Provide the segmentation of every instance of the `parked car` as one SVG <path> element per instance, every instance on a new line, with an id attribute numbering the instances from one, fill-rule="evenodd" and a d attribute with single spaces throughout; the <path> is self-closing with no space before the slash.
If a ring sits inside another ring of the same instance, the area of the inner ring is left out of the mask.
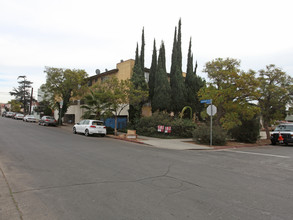
<path id="1" fill-rule="evenodd" d="M 26 115 L 25 117 L 24 115 L 23 121 L 28 122 L 36 122 L 37 120 L 34 115 Z"/>
<path id="2" fill-rule="evenodd" d="M 14 118 L 14 119 L 19 120 L 23 120 L 24 116 L 25 115 L 19 113 L 15 115 Z"/>
<path id="3" fill-rule="evenodd" d="M 13 112 L 7 112 L 5 116 L 5 117 L 12 118 L 13 117 L 15 113 Z"/>
<path id="4" fill-rule="evenodd" d="M 284 144 L 288 145 L 288 143 L 293 143 L 293 123 L 284 123 L 286 124 L 281 124 L 277 126 L 275 130 L 272 132 L 271 133 L 271 141 L 272 145 L 274 145 L 278 143 L 281 144 L 285 143 Z"/>
<path id="5" fill-rule="evenodd" d="M 2 117 L 5 117 L 7 112 L 5 110 L 2 114 Z"/>
<path id="6" fill-rule="evenodd" d="M 37 124 L 41 125 L 45 126 L 45 125 L 49 126 L 50 125 L 57 126 L 57 122 L 55 118 L 51 116 L 43 116 L 39 121 L 39 123 Z"/>
<path id="7" fill-rule="evenodd" d="M 16 115 L 17 114 L 19 113 L 13 112 L 11 116 L 12 119 L 14 119 Z"/>
<path id="8" fill-rule="evenodd" d="M 86 136 L 97 134 L 103 137 L 106 135 L 106 127 L 103 122 L 104 121 L 96 120 L 84 119 L 86 120 L 83 120 L 73 126 L 73 132 L 74 134 L 78 133 L 82 133 Z"/>

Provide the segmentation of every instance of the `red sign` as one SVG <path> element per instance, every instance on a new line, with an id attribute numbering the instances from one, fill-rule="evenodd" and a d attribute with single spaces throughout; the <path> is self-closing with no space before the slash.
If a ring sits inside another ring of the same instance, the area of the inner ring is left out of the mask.
<path id="1" fill-rule="evenodd" d="M 164 132 L 164 126 L 162 125 L 158 125 L 158 132 Z"/>
<path id="2" fill-rule="evenodd" d="M 165 129 L 165 133 L 171 133 L 171 126 L 166 126 Z"/>

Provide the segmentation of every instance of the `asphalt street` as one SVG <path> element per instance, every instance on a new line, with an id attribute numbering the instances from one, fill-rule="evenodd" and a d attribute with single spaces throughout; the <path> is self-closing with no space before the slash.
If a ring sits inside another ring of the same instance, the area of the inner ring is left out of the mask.
<path id="1" fill-rule="evenodd" d="M 35 124 L 0 117 L 0 220 L 20 219 L 22 220 L 63 219 L 67 220 L 94 219 L 203 219 L 293 219 L 293 146 L 270 146 L 217 150 L 180 150 L 161 149 L 145 145 L 104 137 L 86 137 L 82 135 L 75 135 L 64 129 L 57 127 L 46 127 Z"/>

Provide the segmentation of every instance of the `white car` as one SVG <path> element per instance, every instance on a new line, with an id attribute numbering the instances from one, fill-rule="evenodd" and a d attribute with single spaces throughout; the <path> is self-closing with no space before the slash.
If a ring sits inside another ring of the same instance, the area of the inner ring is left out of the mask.
<path id="1" fill-rule="evenodd" d="M 5 116 L 5 117 L 12 118 L 15 113 L 13 112 L 7 112 Z"/>
<path id="2" fill-rule="evenodd" d="M 14 117 L 14 119 L 19 120 L 23 120 L 24 116 L 23 114 L 16 114 Z"/>
<path id="3" fill-rule="evenodd" d="M 36 122 L 37 120 L 34 115 L 26 115 L 25 117 L 24 115 L 23 121 L 30 122 Z"/>
<path id="4" fill-rule="evenodd" d="M 103 122 L 104 121 L 96 120 L 87 119 L 83 120 L 73 126 L 73 132 L 74 134 L 78 133 L 82 133 L 86 136 L 97 134 L 102 136 L 103 138 L 106 134 L 106 127 Z"/>
<path id="5" fill-rule="evenodd" d="M 288 145 L 289 143 L 293 143 L 293 123 L 285 123 L 278 125 L 275 129 L 275 130 L 271 132 L 271 141 L 272 145 L 280 144 L 284 144 Z"/>

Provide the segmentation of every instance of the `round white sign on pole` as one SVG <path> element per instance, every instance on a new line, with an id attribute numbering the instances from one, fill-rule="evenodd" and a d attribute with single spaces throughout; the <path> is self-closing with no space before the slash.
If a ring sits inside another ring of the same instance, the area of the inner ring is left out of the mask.
<path id="1" fill-rule="evenodd" d="M 217 113 L 217 109 L 216 106 L 212 105 L 209 105 L 207 108 L 207 113 L 209 116 L 213 116 Z"/>

